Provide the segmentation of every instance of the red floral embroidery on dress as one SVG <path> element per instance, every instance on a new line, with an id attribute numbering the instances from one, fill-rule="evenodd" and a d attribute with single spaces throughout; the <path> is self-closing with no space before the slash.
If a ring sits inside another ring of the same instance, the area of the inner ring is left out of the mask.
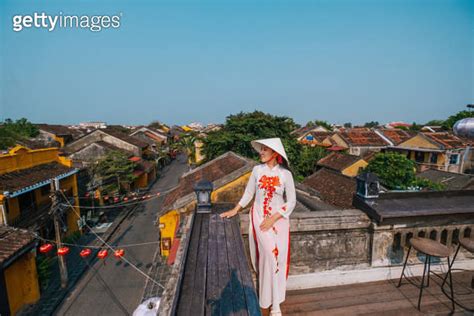
<path id="1" fill-rule="evenodd" d="M 286 211 L 287 207 L 285 206 L 283 206 L 282 209 L 284 211 Z"/>
<path id="2" fill-rule="evenodd" d="M 280 185 L 280 180 L 278 176 L 274 176 L 270 177 L 270 176 L 263 175 L 259 180 L 259 188 L 265 190 L 264 200 L 263 205 L 263 212 L 265 218 L 270 216 L 272 208 L 269 205 L 271 202 L 274 193 L 276 189 L 275 187 Z M 278 261 L 278 248 L 275 244 L 275 248 L 272 251 L 275 257 L 276 263 L 277 268 L 276 269 L 275 274 L 279 272 Z M 277 231 L 275 227 L 272 227 L 273 232 L 277 235 Z"/>
<path id="3" fill-rule="evenodd" d="M 275 274 L 279 272 L 278 261 L 278 257 L 279 251 L 277 246 L 275 246 L 275 247 L 272 252 L 273 252 L 273 253 L 275 257 L 277 267 L 275 273 Z"/>
<path id="4" fill-rule="evenodd" d="M 280 185 L 280 181 L 278 176 L 268 177 L 270 176 L 263 175 L 259 180 L 259 188 L 265 190 L 265 196 L 263 205 L 263 209 L 264 217 L 267 217 L 271 215 L 271 211 L 272 209 L 269 205 L 273 197 L 273 195 L 275 191 L 275 187 Z"/>

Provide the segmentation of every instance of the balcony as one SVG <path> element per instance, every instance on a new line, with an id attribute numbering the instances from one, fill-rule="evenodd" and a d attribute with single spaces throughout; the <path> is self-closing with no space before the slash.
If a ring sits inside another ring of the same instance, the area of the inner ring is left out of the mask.
<path id="1" fill-rule="evenodd" d="M 22 228 L 30 228 L 35 225 L 40 226 L 42 222 L 43 222 L 47 219 L 49 211 L 51 207 L 51 203 L 49 202 L 40 204 L 35 207 L 32 206 L 27 208 L 22 208 L 20 211 L 20 215 L 8 221 L 9 226 L 12 226 Z"/>

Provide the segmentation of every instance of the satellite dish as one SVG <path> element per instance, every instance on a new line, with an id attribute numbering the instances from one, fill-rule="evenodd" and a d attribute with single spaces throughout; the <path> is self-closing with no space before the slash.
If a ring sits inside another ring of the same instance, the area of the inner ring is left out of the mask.
<path id="1" fill-rule="evenodd" d="M 474 139 L 474 117 L 470 117 L 472 118 L 468 118 L 462 119 L 456 122 L 453 127 L 453 131 L 455 135 L 468 138 L 470 139 Z"/>

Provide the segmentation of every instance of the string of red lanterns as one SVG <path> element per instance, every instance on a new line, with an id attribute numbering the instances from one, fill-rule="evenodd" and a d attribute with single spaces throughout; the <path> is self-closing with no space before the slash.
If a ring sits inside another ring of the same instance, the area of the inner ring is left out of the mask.
<path id="1" fill-rule="evenodd" d="M 42 244 L 39 248 L 40 253 L 45 254 L 50 252 L 54 247 L 51 243 Z M 57 253 L 59 256 L 63 256 L 67 255 L 71 251 L 69 247 L 64 246 L 57 249 Z M 86 258 L 90 256 L 92 254 L 92 250 L 90 248 L 86 248 L 82 250 L 79 254 L 82 258 Z M 108 250 L 106 249 L 102 249 L 97 253 L 97 257 L 100 259 L 105 259 L 108 255 Z M 125 255 L 125 250 L 123 249 L 116 249 L 113 254 L 116 258 L 120 259 L 121 258 Z"/>

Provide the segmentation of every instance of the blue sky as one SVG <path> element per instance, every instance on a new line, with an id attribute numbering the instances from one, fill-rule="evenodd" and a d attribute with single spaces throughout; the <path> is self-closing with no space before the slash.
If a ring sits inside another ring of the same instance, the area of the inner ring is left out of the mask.
<path id="1" fill-rule="evenodd" d="M 384 122 L 396 120 L 424 122 L 433 119 L 444 118 L 465 108 L 466 103 L 474 103 L 473 67 L 474 63 L 474 1 L 400 0 L 359 1 L 355 0 L 297 1 L 65 1 L 0 1 L 0 119 L 26 117 L 34 122 L 73 124 L 83 121 L 100 120 L 110 123 L 143 124 L 156 119 L 171 124 L 223 122 L 228 114 L 255 109 L 274 114 L 291 116 L 299 124 L 315 118 L 337 123 L 352 122 L 358 124 L 373 120 Z M 103 15 L 121 14 L 121 28 L 94 32 L 78 29 L 57 29 L 52 32 L 42 29 L 26 29 L 20 32 L 13 32 L 12 16 L 17 15 L 30 15 L 35 12 L 48 14 Z"/>

